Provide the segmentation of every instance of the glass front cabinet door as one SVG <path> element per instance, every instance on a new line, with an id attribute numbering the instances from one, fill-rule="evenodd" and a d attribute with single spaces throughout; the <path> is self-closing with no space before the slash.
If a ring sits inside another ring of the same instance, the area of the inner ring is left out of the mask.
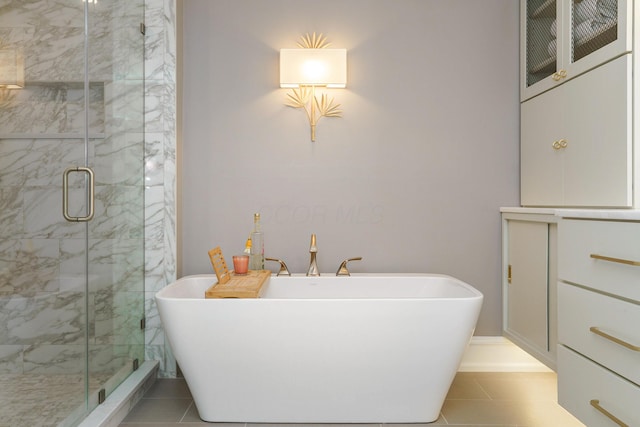
<path id="1" fill-rule="evenodd" d="M 521 102 L 571 79 L 627 52 L 632 52 L 632 16 L 633 0 L 521 0 L 521 69 L 523 73 L 521 84 Z"/>

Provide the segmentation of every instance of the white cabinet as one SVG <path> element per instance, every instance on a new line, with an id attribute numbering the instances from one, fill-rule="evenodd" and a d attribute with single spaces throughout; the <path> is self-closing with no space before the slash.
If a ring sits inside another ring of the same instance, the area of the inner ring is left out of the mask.
<path id="1" fill-rule="evenodd" d="M 631 207 L 633 203 L 632 68 L 632 55 L 624 55 L 539 96 L 522 103 L 521 108 L 521 205 L 526 206 L 580 206 L 603 207 Z"/>
<path id="2" fill-rule="evenodd" d="M 633 2 L 629 0 L 521 0 L 521 69 L 523 73 L 521 80 L 521 100 L 523 101 L 552 88 L 631 50 L 632 44 L 632 22 Z"/>
<path id="3" fill-rule="evenodd" d="M 640 221 L 611 221 L 576 219 L 562 219 L 559 224 L 558 247 L 558 342 L 558 402 L 588 426 L 605 426 L 616 425 L 616 419 L 624 425 L 640 425 L 640 412 L 637 407 L 640 400 L 640 291 Z"/>
<path id="4" fill-rule="evenodd" d="M 552 369 L 556 367 L 556 241 L 557 229 L 554 215 L 545 215 L 503 213 L 503 251 L 504 273 L 503 284 L 504 306 L 503 328 L 505 336 Z"/>

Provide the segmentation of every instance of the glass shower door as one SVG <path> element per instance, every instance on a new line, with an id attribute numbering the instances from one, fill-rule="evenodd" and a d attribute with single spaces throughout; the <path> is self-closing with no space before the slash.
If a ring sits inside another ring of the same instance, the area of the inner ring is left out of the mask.
<path id="1" fill-rule="evenodd" d="M 144 248 L 143 244 L 144 216 L 144 157 L 143 108 L 144 84 L 142 23 L 144 14 L 144 0 L 99 0 L 88 5 L 88 89 L 94 108 L 88 108 L 88 166 L 95 171 L 95 217 L 88 224 L 88 354 L 89 406 L 94 406 L 108 396 L 144 359 Z"/>
<path id="2" fill-rule="evenodd" d="M 143 231 L 143 38 L 140 32 L 144 0 L 66 0 L 53 6 L 50 0 L 6 1 L 0 9 L 0 424 L 15 427 L 41 425 L 75 426 L 143 360 Z M 20 89 L 4 88 L 2 79 L 21 67 L 25 81 Z M 90 214 L 89 169 L 93 172 L 94 217 L 87 223 L 76 219 Z M 67 182 L 67 221 L 63 214 L 63 174 Z M 23 58 L 23 63 L 5 63 L 11 56 Z"/>

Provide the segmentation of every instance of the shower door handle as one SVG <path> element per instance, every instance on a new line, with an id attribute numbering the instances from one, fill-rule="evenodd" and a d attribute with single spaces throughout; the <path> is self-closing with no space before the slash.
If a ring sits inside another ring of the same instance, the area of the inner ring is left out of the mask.
<path id="1" fill-rule="evenodd" d="M 63 174 L 63 215 L 66 220 L 70 222 L 88 222 L 93 218 L 95 205 L 94 196 L 95 191 L 94 186 L 94 173 L 92 169 L 87 167 L 68 167 Z M 83 217 L 73 217 L 69 215 L 69 201 L 68 178 L 71 173 L 86 173 L 88 177 L 88 208 L 87 215 Z"/>

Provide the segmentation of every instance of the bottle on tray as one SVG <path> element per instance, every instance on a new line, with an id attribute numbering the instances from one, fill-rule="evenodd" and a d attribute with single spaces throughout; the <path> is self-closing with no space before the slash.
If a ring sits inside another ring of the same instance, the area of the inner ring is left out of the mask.
<path id="1" fill-rule="evenodd" d="M 260 225 L 260 214 L 255 212 L 254 217 L 254 228 L 251 234 L 251 242 L 249 266 L 250 270 L 264 270 L 264 237 Z"/>

